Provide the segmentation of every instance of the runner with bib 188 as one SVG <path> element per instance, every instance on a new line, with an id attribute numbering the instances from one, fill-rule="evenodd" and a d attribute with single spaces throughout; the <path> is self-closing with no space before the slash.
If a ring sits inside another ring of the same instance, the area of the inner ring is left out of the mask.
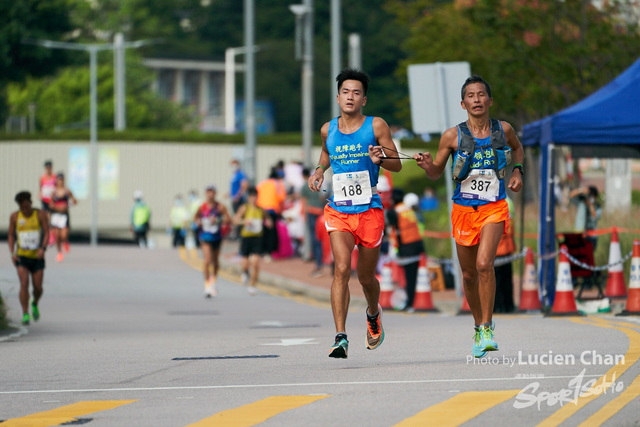
<path id="1" fill-rule="evenodd" d="M 348 283 L 351 273 L 351 256 L 354 246 L 358 245 L 359 258 L 357 268 L 357 274 L 368 304 L 366 346 L 370 350 L 376 349 L 384 340 L 384 331 L 381 324 L 382 312 L 378 302 L 380 292 L 379 283 L 375 276 L 384 227 L 383 206 L 376 189 L 380 167 L 395 172 L 401 171 L 402 166 L 398 157 L 393 157 L 396 152 L 387 123 L 382 118 L 362 115 L 361 110 L 366 104 L 369 79 L 365 73 L 352 69 L 345 69 L 336 77 L 338 92 L 337 99 L 341 112 L 340 116 L 323 125 L 321 132 L 323 147 L 315 172 L 309 179 L 308 186 L 313 191 L 320 191 L 324 178 L 324 173 L 329 167 L 333 167 L 333 197 L 325 209 L 325 226 L 330 235 L 331 248 L 335 262 L 335 272 L 331 289 L 331 302 L 337 335 L 328 357 L 339 358 L 348 358 L 348 343 L 345 325 L 350 298 Z"/>
<path id="2" fill-rule="evenodd" d="M 453 175 L 456 185 L 453 197 L 452 228 L 463 277 L 464 291 L 475 321 L 474 341 L 471 353 L 478 358 L 498 349 L 494 334 L 495 325 L 492 320 L 496 284 L 495 280 L 494 265 L 498 244 L 502 235 L 507 232 L 509 223 L 509 208 L 507 204 L 504 179 L 507 168 L 513 158 L 514 164 L 508 186 L 511 191 L 518 192 L 522 187 L 524 151 L 513 128 L 506 122 L 489 118 L 489 109 L 492 105 L 491 89 L 488 83 L 478 76 L 472 76 L 465 81 L 461 93 L 461 107 L 468 112 L 468 120 L 443 132 L 435 159 L 428 152 L 413 155 L 419 167 L 423 168 L 429 179 L 436 180 L 442 175 L 449 156 L 452 155 Z"/>

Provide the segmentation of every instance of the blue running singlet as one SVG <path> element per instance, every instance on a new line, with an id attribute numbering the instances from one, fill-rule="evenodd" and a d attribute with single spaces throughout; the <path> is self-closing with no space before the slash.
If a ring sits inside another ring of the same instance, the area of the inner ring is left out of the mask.
<path id="1" fill-rule="evenodd" d="M 366 116 L 363 125 L 355 132 L 351 134 L 343 134 L 339 129 L 337 117 L 330 122 L 326 145 L 330 158 L 330 162 L 334 175 L 369 171 L 370 185 L 373 189 L 377 185 L 380 166 L 374 164 L 371 160 L 368 153 L 368 146 L 377 145 L 373 127 L 373 116 Z M 331 198 L 329 206 L 339 212 L 349 214 L 361 213 L 373 208 L 383 208 L 380 197 L 374 189 L 370 202 L 365 204 L 345 205 L 341 202 L 335 202 L 336 194 Z"/>

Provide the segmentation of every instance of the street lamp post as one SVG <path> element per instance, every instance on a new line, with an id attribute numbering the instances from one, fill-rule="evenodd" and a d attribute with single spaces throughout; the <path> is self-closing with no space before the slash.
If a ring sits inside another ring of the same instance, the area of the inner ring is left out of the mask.
<path id="1" fill-rule="evenodd" d="M 98 241 L 98 229 L 97 224 L 98 202 L 98 158 L 97 135 L 97 54 L 101 51 L 114 49 L 114 44 L 88 44 L 61 42 L 46 40 L 40 40 L 26 39 L 22 41 L 25 44 L 31 44 L 51 49 L 57 49 L 83 51 L 90 53 L 90 174 L 91 208 L 90 244 L 97 247 Z M 154 41 L 141 41 L 122 43 L 123 47 L 141 47 Z"/>
<path id="2" fill-rule="evenodd" d="M 125 42 L 123 32 L 115 33 L 113 46 L 114 54 L 114 130 L 118 132 L 126 130 L 126 114 L 125 65 L 126 67 L 125 50 L 128 48 L 139 48 L 151 44 L 158 43 L 161 39 L 151 40 L 142 40 L 131 42 Z"/>
<path id="3" fill-rule="evenodd" d="M 313 51 L 314 19 L 314 11 L 313 0 L 304 0 L 303 4 L 299 5 L 290 5 L 289 8 L 296 16 L 296 53 L 299 60 L 298 53 L 304 48 L 302 55 L 302 119 L 303 159 L 306 166 L 311 165 L 311 155 L 313 132 L 313 79 L 314 73 L 313 69 L 314 55 Z M 302 24 L 303 30 L 299 29 Z"/>
<path id="4" fill-rule="evenodd" d="M 331 101 L 331 118 L 337 117 L 340 113 L 335 94 L 337 93 L 335 79 L 342 69 L 341 60 L 341 0 L 331 0 L 331 71 L 332 69 L 330 89 Z"/>
<path id="5" fill-rule="evenodd" d="M 244 165 L 248 180 L 254 185 L 256 178 L 256 155 L 255 157 L 256 145 L 255 116 L 255 54 L 254 50 L 255 40 L 255 7 L 254 0 L 244 0 L 244 16 L 245 58 L 245 75 L 244 77 L 245 91 L 245 156 Z"/>

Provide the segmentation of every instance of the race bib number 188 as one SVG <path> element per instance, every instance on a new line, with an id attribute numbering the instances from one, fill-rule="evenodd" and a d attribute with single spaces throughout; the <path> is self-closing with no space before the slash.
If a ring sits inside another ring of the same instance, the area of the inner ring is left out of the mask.
<path id="1" fill-rule="evenodd" d="M 334 202 L 336 206 L 347 206 L 369 204 L 372 198 L 372 192 L 369 171 L 359 171 L 357 172 L 352 172 L 333 174 L 333 180 Z"/>
<path id="2" fill-rule="evenodd" d="M 498 200 L 500 183 L 493 169 L 472 169 L 467 178 L 461 183 L 460 190 L 460 196 L 464 199 L 476 199 L 494 202 Z"/>

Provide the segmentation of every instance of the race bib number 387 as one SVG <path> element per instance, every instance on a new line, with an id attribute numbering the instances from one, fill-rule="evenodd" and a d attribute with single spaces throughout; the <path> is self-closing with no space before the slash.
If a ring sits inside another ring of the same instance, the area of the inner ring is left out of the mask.
<path id="1" fill-rule="evenodd" d="M 333 179 L 334 202 L 336 206 L 347 206 L 369 204 L 372 198 L 372 192 L 369 171 L 359 171 L 357 172 L 350 172 L 334 174 Z"/>
<path id="2" fill-rule="evenodd" d="M 500 183 L 493 169 L 472 169 L 467 178 L 461 183 L 460 192 L 460 196 L 464 199 L 475 199 L 493 202 L 498 201 Z"/>

